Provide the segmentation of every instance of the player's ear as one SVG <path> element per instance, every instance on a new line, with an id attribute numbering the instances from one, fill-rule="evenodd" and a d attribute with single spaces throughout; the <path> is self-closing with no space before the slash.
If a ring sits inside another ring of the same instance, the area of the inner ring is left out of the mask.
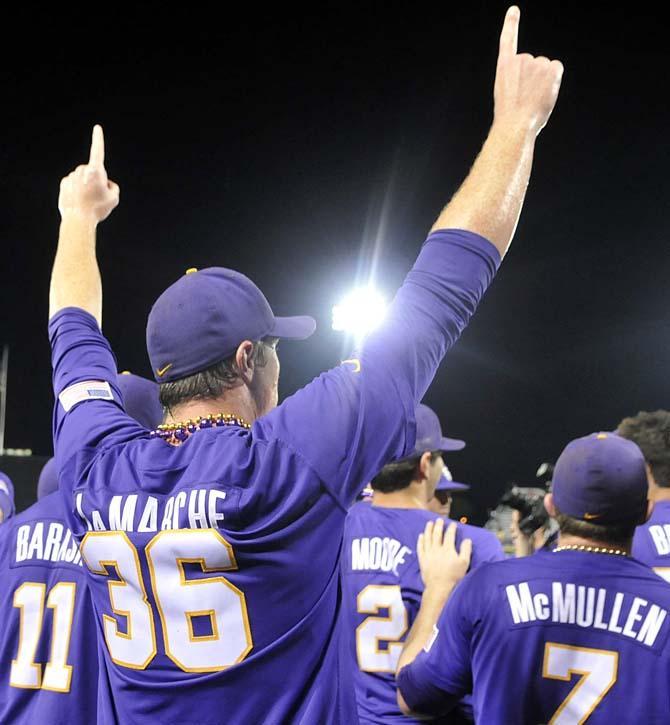
<path id="1" fill-rule="evenodd" d="M 235 362 L 239 376 L 246 385 L 250 384 L 253 378 L 255 368 L 254 349 L 254 344 L 249 340 L 244 340 L 238 347 L 235 356 Z"/>
<path id="2" fill-rule="evenodd" d="M 544 506 L 546 510 L 550 517 L 555 518 L 556 514 L 556 510 L 555 505 L 553 500 L 553 496 L 551 493 L 547 493 L 544 498 Z"/>
<path id="3" fill-rule="evenodd" d="M 420 481 L 429 477 L 432 455 L 430 451 L 425 451 L 421 456 L 419 460 L 419 475 Z"/>

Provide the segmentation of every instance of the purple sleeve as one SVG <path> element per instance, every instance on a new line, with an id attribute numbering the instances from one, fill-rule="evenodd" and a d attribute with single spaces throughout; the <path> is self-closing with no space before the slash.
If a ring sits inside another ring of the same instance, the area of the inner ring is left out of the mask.
<path id="1" fill-rule="evenodd" d="M 293 447 L 316 472 L 326 487 L 341 505 L 347 508 L 360 489 L 389 461 L 408 455 L 413 450 L 415 435 L 414 410 L 431 382 L 441 360 L 461 334 L 494 276 L 500 261 L 498 251 L 485 239 L 467 230 L 440 230 L 430 235 L 424 244 L 416 262 L 396 296 L 383 326 L 367 338 L 359 355 L 316 379 L 260 421 L 266 436 L 280 438 Z"/>
<path id="2" fill-rule="evenodd" d="M 485 563 L 501 561 L 506 559 L 501 542 L 493 532 L 481 528 L 481 535 L 476 542 L 473 539 L 473 554 L 471 568 L 473 570 Z"/>
<path id="3" fill-rule="evenodd" d="M 104 447 L 131 439 L 147 431 L 123 411 L 122 396 L 116 384 L 117 370 L 115 358 L 94 317 L 80 308 L 65 308 L 52 317 L 49 323 L 49 334 L 52 350 L 53 384 L 55 399 L 53 423 L 54 450 L 59 472 L 72 456 L 86 448 Z M 90 398 L 77 403 L 67 413 L 59 397 L 62 392 L 83 381 L 98 381 L 108 384 L 112 395 L 111 399 Z"/>
<path id="4" fill-rule="evenodd" d="M 471 665 L 471 645 L 476 598 L 469 596 L 473 584 L 470 574 L 454 591 L 438 620 L 436 631 L 427 651 L 423 650 L 413 661 L 399 672 L 397 679 L 398 687 L 405 701 L 414 713 L 441 714 L 448 711 L 461 697 L 471 691 L 472 684 Z"/>

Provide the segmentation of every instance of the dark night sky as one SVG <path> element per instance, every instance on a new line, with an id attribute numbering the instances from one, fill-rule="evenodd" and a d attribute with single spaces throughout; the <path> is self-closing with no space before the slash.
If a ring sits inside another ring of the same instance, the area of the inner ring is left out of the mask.
<path id="1" fill-rule="evenodd" d="M 282 395 L 287 395 L 341 358 L 342 338 L 330 329 L 330 307 L 368 266 L 375 237 L 382 238 L 377 283 L 389 297 L 402 281 L 438 211 L 458 186 L 483 141 L 491 119 L 493 70 L 505 3 L 470 2 L 459 9 L 444 3 L 440 14 L 429 4 L 322 6 L 311 16 L 284 8 L 274 16 L 255 6 L 243 16 L 215 18 L 197 6 L 170 16 L 163 5 L 142 5 L 142 16 L 114 10 L 106 20 L 41 16 L 6 30 L 2 51 L 1 235 L 4 251 L 0 299 L 3 311 L 0 341 L 11 345 L 6 445 L 50 454 L 51 399 L 46 331 L 48 281 L 58 230 L 57 196 L 60 177 L 86 159 L 91 125 L 100 121 L 106 130 L 108 174 L 121 185 L 121 205 L 99 230 L 99 254 L 105 289 L 104 327 L 122 368 L 149 376 L 143 330 L 151 301 L 189 266 L 230 265 L 254 278 L 279 313 L 313 313 L 321 328 L 309 342 L 282 346 Z M 667 405 L 665 374 L 670 362 L 670 318 L 665 289 L 670 265 L 668 248 L 668 46 L 664 26 L 643 3 L 625 10 L 593 3 L 586 13 L 575 4 L 534 2 L 522 7 L 520 50 L 561 58 L 566 70 L 557 109 L 538 142 L 534 173 L 513 248 L 473 322 L 440 370 L 426 400 L 443 416 L 447 433 L 467 439 L 468 449 L 448 459 L 455 477 L 471 482 L 479 505 L 492 506 L 508 481 L 531 482 L 539 461 L 555 458 L 569 438 L 614 426 L 622 416 Z"/>

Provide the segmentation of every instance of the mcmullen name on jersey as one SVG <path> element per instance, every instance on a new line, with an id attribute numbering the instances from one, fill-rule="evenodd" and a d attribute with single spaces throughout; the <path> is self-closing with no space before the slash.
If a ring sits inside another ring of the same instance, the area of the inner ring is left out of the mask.
<path id="1" fill-rule="evenodd" d="M 48 561 L 54 563 L 63 563 L 82 566 L 82 561 L 77 542 L 69 528 L 58 522 L 38 521 L 19 526 L 16 530 L 15 564 L 30 564 L 37 560 Z"/>
<path id="2" fill-rule="evenodd" d="M 223 490 L 196 488 L 186 491 L 181 491 L 165 499 L 138 494 L 116 495 L 111 498 L 105 510 L 94 509 L 90 511 L 85 510 L 84 493 L 75 494 L 75 508 L 88 530 L 99 531 L 109 530 L 144 533 L 175 529 L 217 529 L 225 518 L 222 507 L 228 496 Z"/>
<path id="3" fill-rule="evenodd" d="M 653 648 L 667 614 L 666 610 L 639 597 L 606 589 L 553 581 L 550 593 L 541 591 L 533 593 L 528 582 L 505 586 L 505 591 L 514 625 L 524 625 L 535 622 L 550 622 L 608 631 L 634 640 Z"/>
<path id="4" fill-rule="evenodd" d="M 353 539 L 351 553 L 352 571 L 380 571 L 387 572 L 391 571 L 398 576 L 398 567 L 405 562 L 405 557 L 413 551 L 396 539 L 386 537 L 365 537 Z"/>

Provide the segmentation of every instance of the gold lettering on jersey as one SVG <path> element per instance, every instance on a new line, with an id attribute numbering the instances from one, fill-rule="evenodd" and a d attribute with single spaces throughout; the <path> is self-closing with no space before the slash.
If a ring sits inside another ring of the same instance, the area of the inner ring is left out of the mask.
<path id="1" fill-rule="evenodd" d="M 505 592 L 513 624 L 522 625 L 537 621 L 550 621 L 557 624 L 575 625 L 581 628 L 605 630 L 637 641 L 649 647 L 653 647 L 668 614 L 667 610 L 640 597 L 612 591 L 607 589 L 562 582 L 552 582 L 550 595 L 544 592 L 533 593 L 529 582 L 506 585 Z M 609 617 L 604 616 L 607 610 Z"/>

